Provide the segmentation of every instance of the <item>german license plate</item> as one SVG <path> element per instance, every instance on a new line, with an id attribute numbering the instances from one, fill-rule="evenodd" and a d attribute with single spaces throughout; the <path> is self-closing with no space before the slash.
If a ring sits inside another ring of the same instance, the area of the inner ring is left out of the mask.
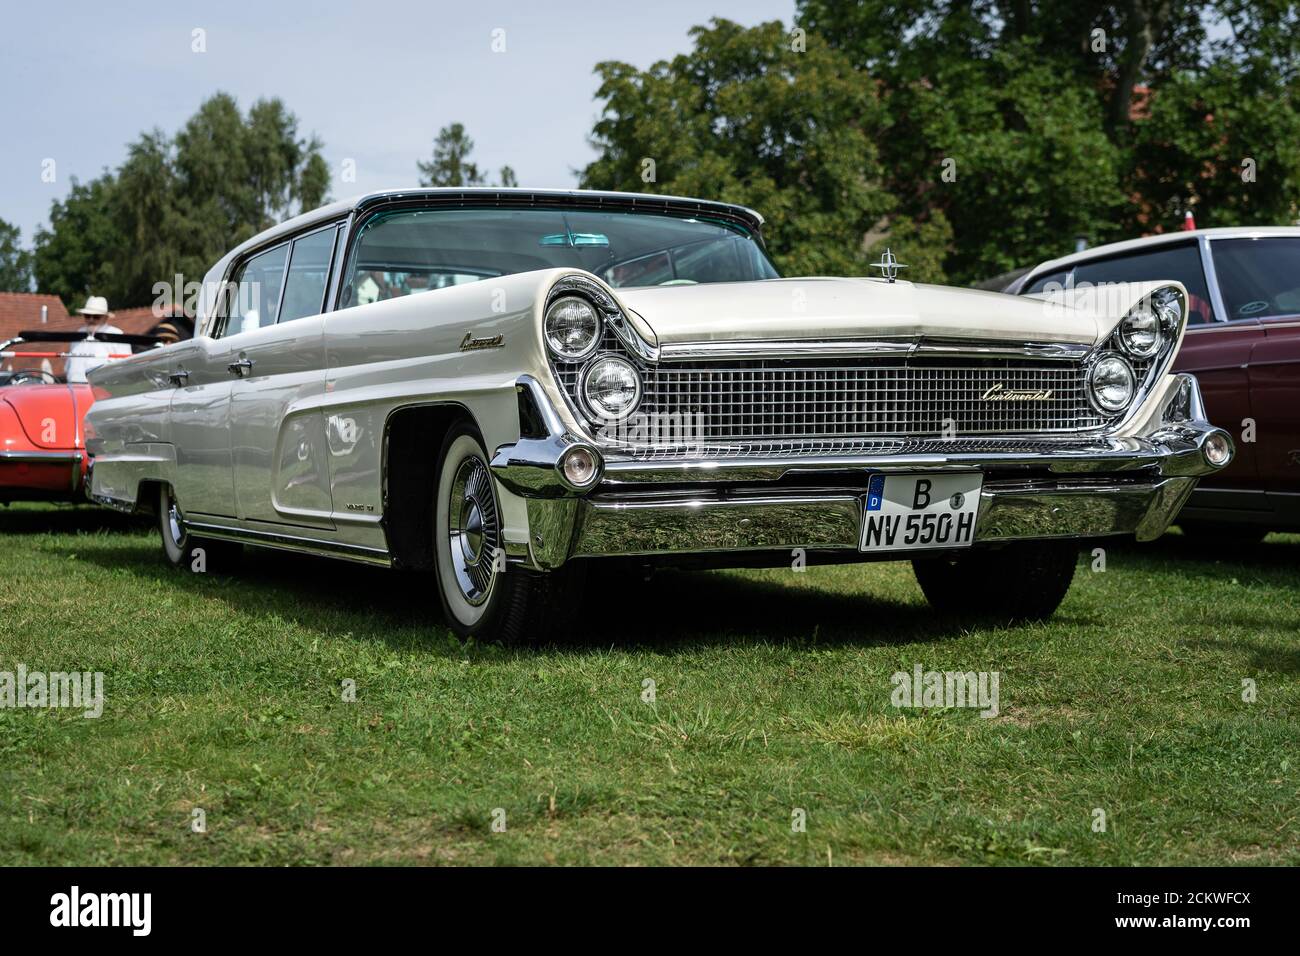
<path id="1" fill-rule="evenodd" d="M 982 484 L 982 473 L 951 474 L 872 474 L 864 506 L 860 551 L 911 550 L 968 547 L 973 541 Z"/>

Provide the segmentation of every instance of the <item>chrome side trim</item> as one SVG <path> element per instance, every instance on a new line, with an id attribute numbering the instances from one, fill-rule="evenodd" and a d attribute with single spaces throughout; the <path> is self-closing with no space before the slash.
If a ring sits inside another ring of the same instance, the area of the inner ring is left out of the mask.
<path id="1" fill-rule="evenodd" d="M 186 528 L 197 536 L 237 542 L 254 546 L 337 558 L 391 568 L 392 560 L 390 553 L 385 550 L 301 536 L 285 532 L 275 532 L 233 528 L 215 523 L 186 520 Z"/>
<path id="2" fill-rule="evenodd" d="M 125 514 L 134 514 L 137 510 L 137 503 L 109 496 L 88 491 L 87 496 L 89 500 L 95 503 Z"/>
<path id="3" fill-rule="evenodd" d="M 1076 343 L 1026 343 L 1015 345 L 989 344 L 976 339 L 954 338 L 919 339 L 899 337 L 868 340 L 841 339 L 774 341 L 735 341 L 663 344 L 659 349 L 659 357 L 664 362 L 723 359 L 779 359 L 877 357 L 883 355 L 931 357 L 993 358 L 1020 358 L 1071 361 L 1080 361 L 1095 347 Z"/>

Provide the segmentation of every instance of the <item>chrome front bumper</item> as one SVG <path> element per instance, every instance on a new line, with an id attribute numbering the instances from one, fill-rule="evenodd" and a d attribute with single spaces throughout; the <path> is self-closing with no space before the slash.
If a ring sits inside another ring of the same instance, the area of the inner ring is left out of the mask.
<path id="1" fill-rule="evenodd" d="M 1207 423 L 1195 378 L 1178 374 L 1139 433 L 1131 436 L 1021 441 L 1007 439 L 898 442 L 892 448 L 853 454 L 825 454 L 813 443 L 785 455 L 682 455 L 605 453 L 600 477 L 585 494 L 565 483 L 558 462 L 568 447 L 591 444 L 564 432 L 540 385 L 526 376 L 518 385 L 540 409 L 548 435 L 497 448 L 491 467 L 500 484 L 527 502 L 530 544 L 507 549 L 511 560 L 546 570 L 578 557 L 689 555 L 725 552 L 858 551 L 868 477 L 875 472 L 978 471 L 984 473 L 974 546 L 1044 538 L 1087 538 L 1128 533 L 1147 541 L 1165 532 L 1201 476 L 1220 470 L 1206 456 L 1206 441 L 1223 431 Z"/>

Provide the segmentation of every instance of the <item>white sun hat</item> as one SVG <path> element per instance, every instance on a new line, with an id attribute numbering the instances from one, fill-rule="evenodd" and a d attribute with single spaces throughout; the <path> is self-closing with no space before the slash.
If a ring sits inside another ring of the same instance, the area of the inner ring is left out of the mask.
<path id="1" fill-rule="evenodd" d="M 107 300 L 104 296 L 88 296 L 85 304 L 81 309 L 77 310 L 79 314 L 87 316 L 107 316 L 109 313 Z"/>

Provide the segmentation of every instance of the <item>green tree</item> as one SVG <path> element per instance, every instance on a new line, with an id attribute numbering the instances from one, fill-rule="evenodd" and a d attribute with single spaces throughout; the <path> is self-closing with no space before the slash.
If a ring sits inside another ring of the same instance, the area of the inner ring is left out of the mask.
<path id="1" fill-rule="evenodd" d="M 1294 89 L 1280 89 L 1270 81 L 1262 82 L 1254 70 L 1225 62 L 1213 64 L 1203 71 L 1172 76 L 1152 95 L 1148 114 L 1136 124 L 1126 177 L 1133 194 L 1141 199 L 1126 209 L 1122 227 L 1128 235 L 1149 230 L 1151 225 L 1177 223 L 1186 209 L 1194 210 L 1199 226 L 1263 225 L 1294 222 L 1300 214 L 1300 156 L 1294 146 L 1300 139 L 1300 114 Z"/>
<path id="2" fill-rule="evenodd" d="M 800 0 L 796 14 L 811 49 L 821 43 L 838 50 L 881 99 L 887 121 L 877 135 L 889 190 L 899 198 L 899 214 L 923 222 L 941 213 L 953 225 L 952 251 L 944 264 L 952 280 L 970 281 L 1068 251 L 1076 234 L 1098 242 L 1177 227 L 1186 208 L 1195 209 L 1199 226 L 1294 221 L 1300 192 L 1300 154 L 1290 148 L 1297 138 L 1300 20 L 1294 0 L 1173 3 L 1168 0 L 1043 0 L 960 4 L 946 0 Z M 942 177 L 944 159 L 955 163 L 955 181 Z"/>
<path id="3" fill-rule="evenodd" d="M 0 291 L 14 291 L 23 292 L 30 291 L 32 282 L 32 254 L 21 246 L 21 234 L 18 228 L 0 218 Z"/>
<path id="4" fill-rule="evenodd" d="M 435 139 L 432 157 L 429 161 L 417 161 L 420 186 L 431 187 L 476 187 L 486 185 L 487 181 L 478 164 L 470 159 L 475 143 L 466 133 L 463 125 L 457 122 L 441 129 Z M 499 170 L 500 182 L 491 184 L 507 188 L 519 186 L 516 174 L 512 166 L 504 165 Z"/>
<path id="5" fill-rule="evenodd" d="M 799 40 L 777 21 L 747 28 L 723 19 L 691 30 L 694 50 L 643 70 L 621 62 L 600 62 L 598 97 L 605 102 L 591 141 L 601 154 L 581 172 L 584 187 L 703 196 L 755 206 L 767 217 L 766 240 L 775 261 L 784 274 L 868 273 L 864 236 L 891 212 L 895 203 L 883 187 L 875 131 L 881 127 L 881 105 L 871 84 L 863 82 L 846 58 L 820 43 L 801 52 Z"/>
<path id="6" fill-rule="evenodd" d="M 951 224 L 953 240 L 944 266 L 950 280 L 972 281 L 1071 250 L 1079 234 L 1095 242 L 1115 236 L 1113 221 L 1126 200 L 1121 188 L 1122 155 L 1106 132 L 1097 97 L 1038 59 L 1031 44 L 1017 43 L 982 60 L 959 58 L 934 62 L 931 82 L 909 85 L 890 96 L 891 127 L 882 132 L 891 171 L 889 179 L 904 214 L 924 221 L 940 213 Z"/>
<path id="7" fill-rule="evenodd" d="M 37 230 L 34 243 L 34 267 L 37 289 L 58 295 L 71 310 L 80 306 L 88 294 L 108 295 L 111 306 L 143 303 L 120 302 L 115 283 L 115 263 L 119 260 L 125 239 L 115 215 L 116 178 L 111 172 L 107 172 L 85 184 L 72 178 L 68 194 L 63 200 L 52 202 L 48 225 Z"/>
<path id="8" fill-rule="evenodd" d="M 299 136 L 297 120 L 278 99 L 257 101 L 244 116 L 233 97 L 221 92 L 209 98 L 173 137 L 155 128 L 130 145 L 124 164 L 83 187 L 74 181 L 67 198 L 53 204 L 49 228 L 38 232 L 34 251 L 39 288 L 57 293 L 69 304 L 90 292 L 107 296 L 114 307 L 144 306 L 154 302 L 153 284 L 182 275 L 186 281 L 200 279 L 211 265 L 233 246 L 271 225 L 325 202 L 329 176 L 318 139 Z"/>
<path id="9" fill-rule="evenodd" d="M 474 147 L 474 141 L 466 134 L 463 124 L 456 122 L 440 130 L 435 140 L 431 160 L 417 163 L 421 186 L 432 187 L 470 187 L 484 185 L 485 179 L 477 165 L 469 159 Z"/>

